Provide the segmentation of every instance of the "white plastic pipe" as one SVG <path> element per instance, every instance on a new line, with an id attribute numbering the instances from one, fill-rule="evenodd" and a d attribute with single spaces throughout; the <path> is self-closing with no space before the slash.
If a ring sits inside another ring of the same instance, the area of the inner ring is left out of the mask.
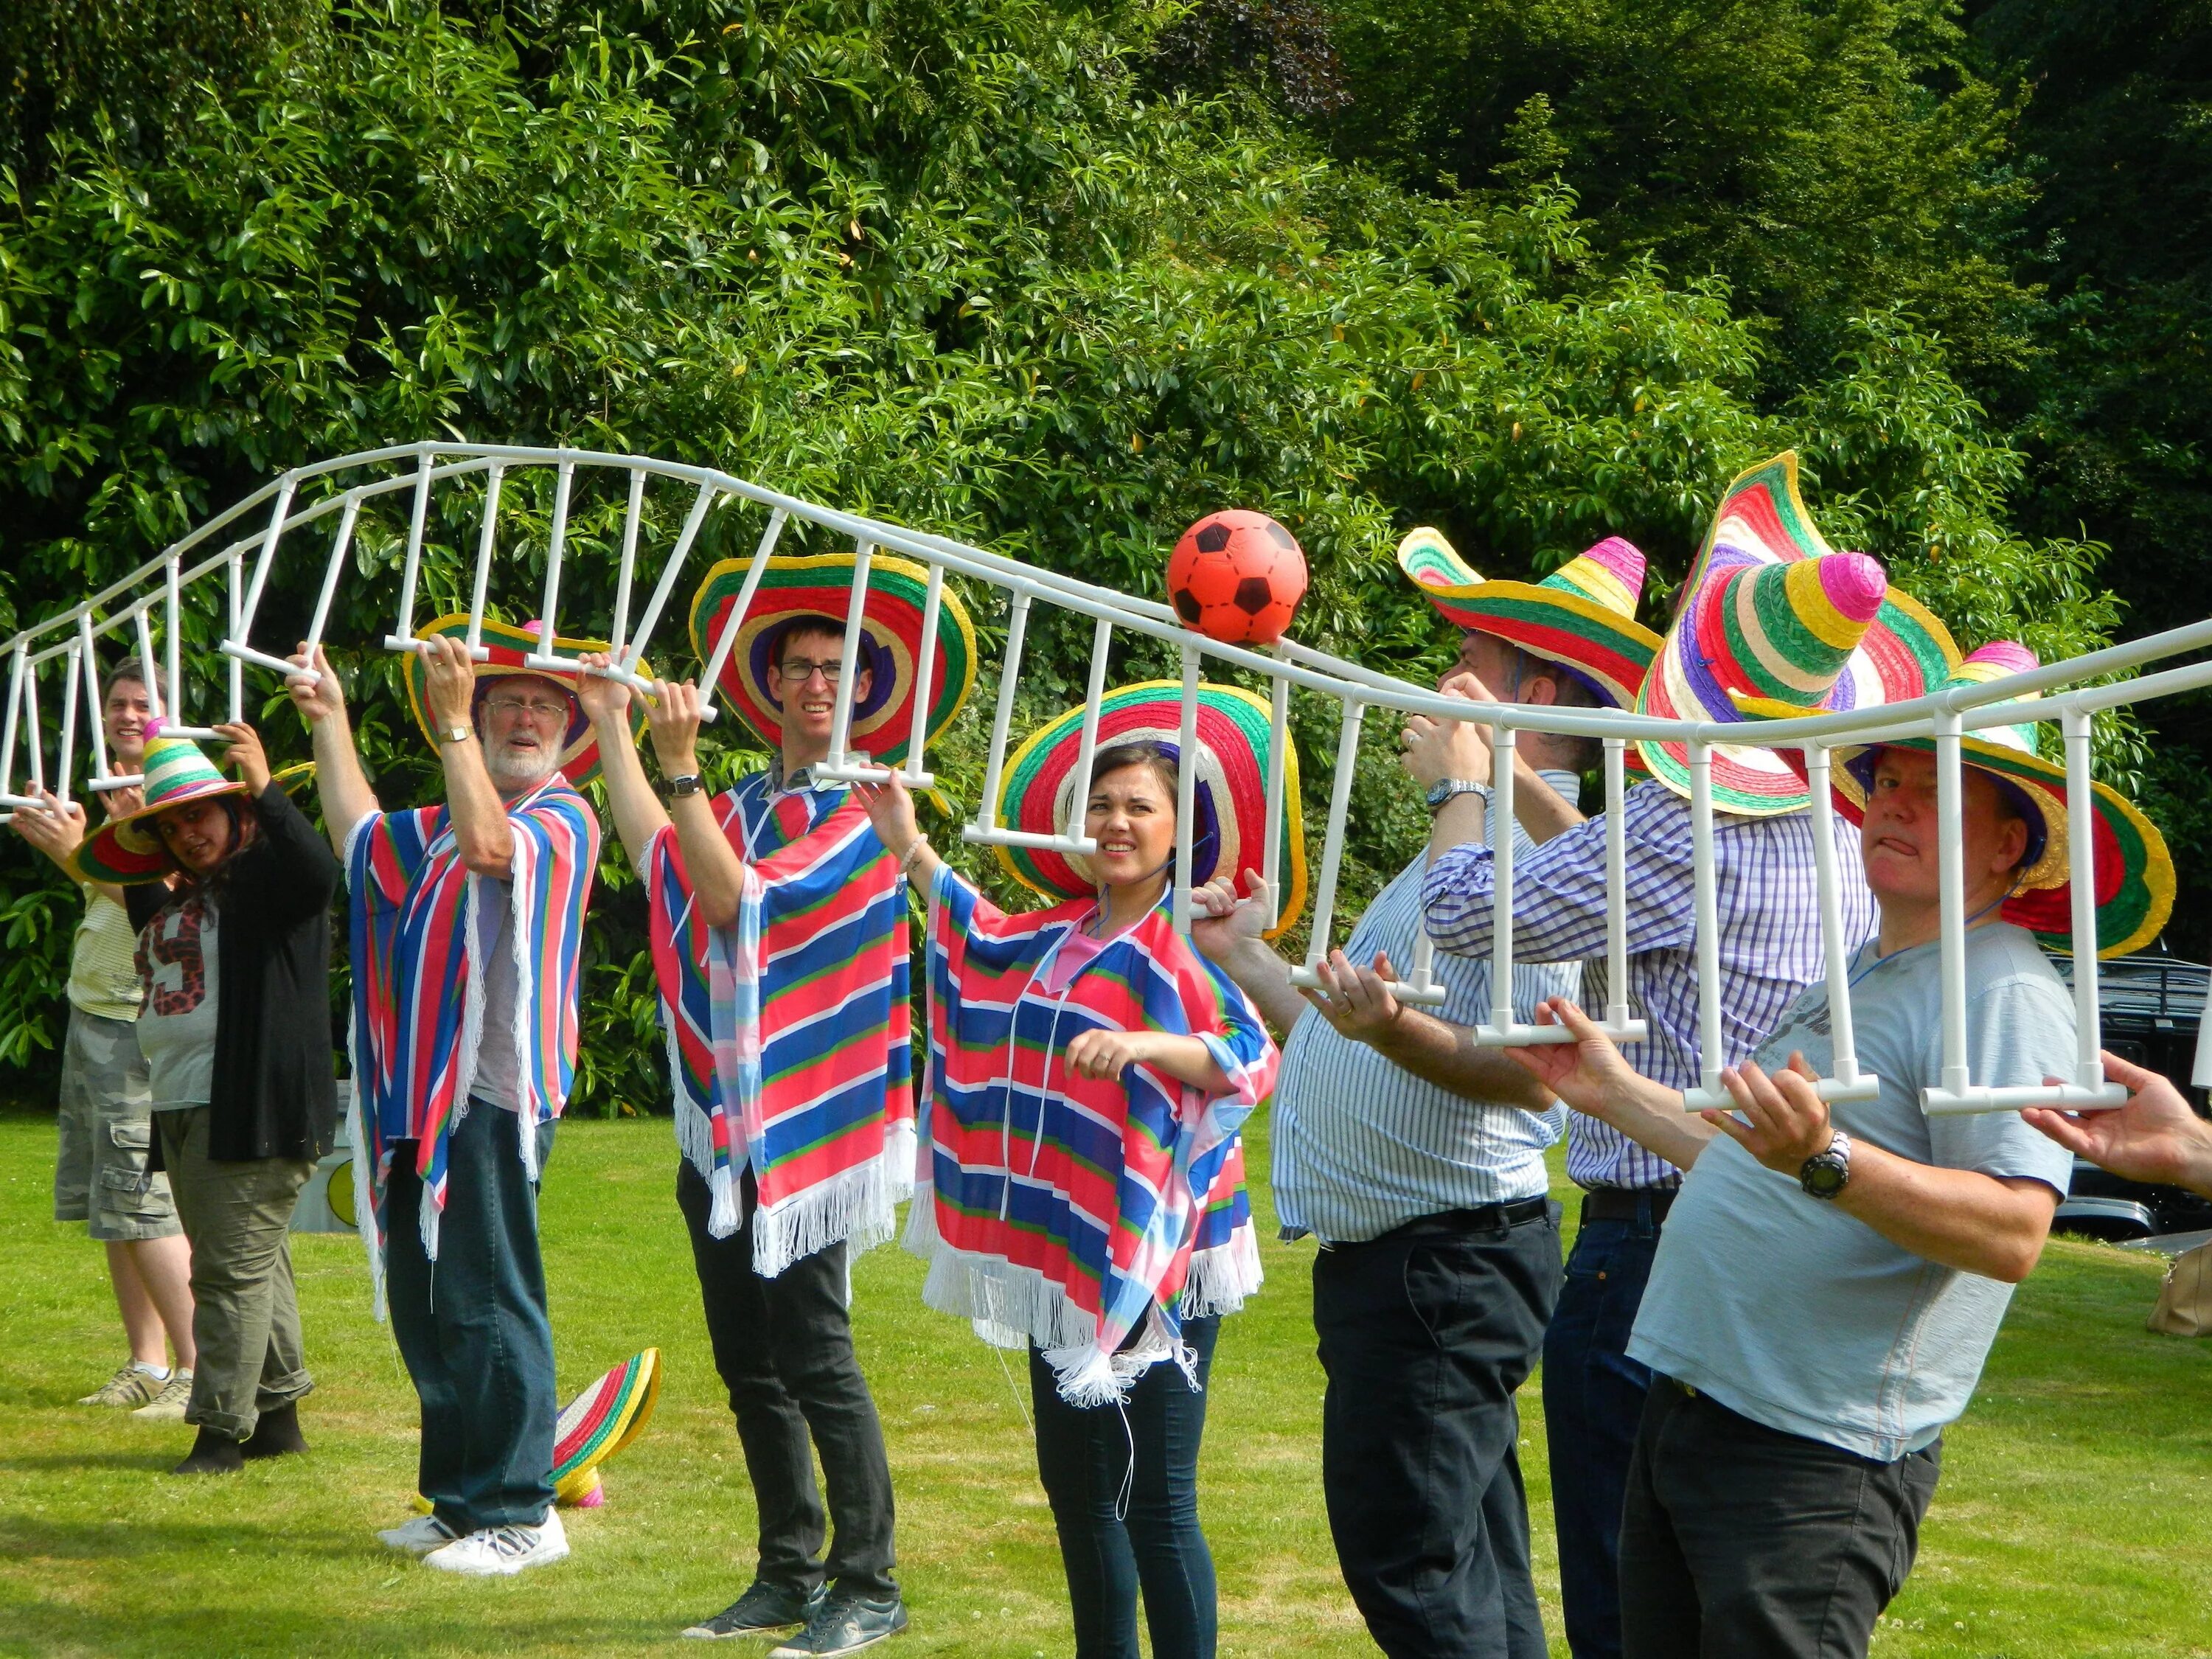
<path id="1" fill-rule="evenodd" d="M 36 669 L 27 665 L 22 678 L 22 702 L 30 786 L 34 798 L 46 788 L 42 737 L 37 693 Z"/>
<path id="2" fill-rule="evenodd" d="M 1305 963 L 1290 973 L 1291 982 L 1304 988 L 1320 984 L 1314 969 L 1328 957 L 1346 817 L 1365 705 L 1358 697 L 1346 697 L 1343 703 L 1337 755 L 1311 933 Z"/>
<path id="3" fill-rule="evenodd" d="M 702 720 L 711 722 L 719 713 L 713 705 L 721 676 L 740 629 L 766 571 L 787 519 L 782 509 L 772 511 L 736 601 L 704 667 L 701 685 Z M 704 517 L 705 495 L 694 506 L 694 520 Z M 664 584 L 672 580 L 672 564 L 671 573 L 664 575 Z M 687 524 L 687 536 L 696 527 Z"/>
<path id="4" fill-rule="evenodd" d="M 87 702 L 90 714 L 93 758 L 92 787 L 96 788 L 109 776 L 104 721 L 105 704 L 93 629 L 88 614 L 80 614 L 77 619 L 81 660 Z"/>
<path id="5" fill-rule="evenodd" d="M 1068 850 L 1085 856 L 1097 851 L 1097 842 L 1086 831 L 1084 811 L 1092 764 L 1097 752 L 1112 624 L 1102 618 L 1096 621 L 1092 653 L 1072 793 L 1076 810 L 1065 830 Z M 1188 754 L 1182 765 L 1188 766 Z"/>
<path id="6" fill-rule="evenodd" d="M 1948 1096 L 1962 1097 L 1970 1086 L 1966 1020 L 1965 963 L 1966 924 L 1963 858 L 1963 784 L 1960 720 L 1955 712 L 1939 712 L 1934 723 L 1936 757 L 1942 1023 L 1942 1090 Z"/>
<path id="7" fill-rule="evenodd" d="M 180 593 L 180 568 L 179 561 L 171 560 L 166 568 L 165 651 L 166 666 L 165 693 L 169 708 L 179 722 L 184 720 L 185 700 L 182 696 L 181 665 L 182 633 Z"/>
<path id="8" fill-rule="evenodd" d="M 538 648 L 525 653 L 525 665 L 556 669 L 574 669 L 574 659 L 560 657 L 555 644 L 558 635 L 557 607 L 561 574 L 575 464 L 564 460 L 558 468 L 555 502 L 551 521 L 538 635 Z"/>
<path id="9" fill-rule="evenodd" d="M 229 621 L 228 638 L 241 638 L 245 632 L 245 609 L 242 593 L 244 577 L 242 555 L 234 554 L 231 562 L 228 588 Z M 234 655 L 228 664 L 228 720 L 234 724 L 245 722 L 243 663 Z"/>
<path id="10" fill-rule="evenodd" d="M 853 705 L 873 553 L 873 544 L 865 540 L 856 542 L 846 626 L 841 645 L 839 684 L 833 689 L 832 720 L 828 769 L 833 775 L 848 765 Z"/>
<path id="11" fill-rule="evenodd" d="M 1009 623 L 1005 655 L 977 815 L 974 823 L 963 830 L 963 839 L 971 843 L 989 844 L 999 832 L 996 801 L 1002 775 L 1015 690 L 1018 684 L 1020 654 L 1031 597 L 1026 586 L 1011 592 Z"/>
<path id="12" fill-rule="evenodd" d="M 1487 825 L 1493 867 L 1492 1007 L 1490 1025 L 1499 1036 L 1510 1036 L 1517 1026 L 1513 1003 L 1514 929 L 1513 908 L 1516 735 L 1510 726 L 1492 726 L 1492 797 L 1488 804 Z"/>
<path id="13" fill-rule="evenodd" d="M 629 607 L 647 474 L 642 468 L 633 468 L 630 474 L 630 488 L 620 556 L 611 653 L 619 659 L 627 641 Z"/>
<path id="14" fill-rule="evenodd" d="M 2077 1048 L 2075 1087 L 2101 1096 L 2114 1107 L 2125 1103 L 2125 1087 L 2106 1082 L 2100 1052 L 2101 1046 L 2099 974 L 2100 961 L 2094 861 L 2095 799 L 2092 767 L 2093 716 L 2075 708 L 2061 718 L 2068 778 L 2069 855 Z"/>
<path id="15" fill-rule="evenodd" d="M 1645 1023 L 1633 1018 L 1628 992 L 1626 869 L 1625 816 L 1626 738 L 1601 738 L 1606 792 L 1606 887 L 1607 896 L 1607 1005 L 1603 1025 L 1617 1042 L 1640 1041 L 1647 1033 Z"/>
<path id="16" fill-rule="evenodd" d="M 418 471 L 404 567 L 396 634 L 386 640 L 387 647 L 420 652 L 412 632 L 412 621 L 434 462 L 433 453 L 426 447 L 418 457 Z"/>
<path id="17" fill-rule="evenodd" d="M 233 610 L 231 637 L 242 641 L 249 636 L 274 561 L 276 550 L 296 490 L 297 478 L 289 471 L 280 479 L 276 501 L 254 568 L 250 590 L 244 601 L 242 612 Z"/>
<path id="18" fill-rule="evenodd" d="M 934 648 L 941 609 L 945 574 L 942 566 L 933 562 L 928 565 L 923 616 L 915 668 L 915 710 L 905 766 L 900 769 L 900 776 L 909 790 L 933 787 L 935 779 L 925 764 L 932 696 L 934 693 Z"/>
<path id="19" fill-rule="evenodd" d="M 1191 920 L 1190 898 L 1195 823 L 1195 793 L 1199 765 L 1197 721 L 1200 658 L 1196 647 L 1185 644 L 1181 652 L 1182 684 L 1178 739 L 1176 863 L 1171 915 L 1175 930 L 1188 936 Z M 1095 725 L 1088 721 L 1087 738 L 1095 744 Z"/>
<path id="20" fill-rule="evenodd" d="M 28 675 L 29 640 L 20 641 L 11 655 L 9 692 L 3 717 L 0 717 L 0 797 L 8 797 L 12 802 L 15 754 L 23 687 Z"/>
<path id="21" fill-rule="evenodd" d="M 1803 749 L 1811 800 L 1809 810 L 1823 943 L 1832 1055 L 1831 1075 L 1818 1085 L 1821 1097 L 1829 1101 L 1875 1099 L 1879 1096 L 1880 1079 L 1859 1071 L 1856 1056 L 1855 1028 L 1849 969 L 1850 946 L 1844 935 L 1839 866 L 1836 849 L 1832 787 L 1832 753 L 1815 743 Z"/>
<path id="22" fill-rule="evenodd" d="M 701 484 L 677 542 L 665 562 L 635 636 L 619 654 L 620 666 L 633 672 L 642 658 L 648 641 L 671 596 L 679 574 L 708 514 L 719 495 L 714 485 Z M 785 518 L 779 509 L 770 514 L 770 534 L 765 544 L 771 548 Z"/>
<path id="23" fill-rule="evenodd" d="M 166 703 L 160 686 L 149 618 L 146 607 L 143 605 L 133 612 L 145 689 L 153 717 L 166 719 Z"/>
<path id="24" fill-rule="evenodd" d="M 482 632 L 488 597 L 489 574 L 496 542 L 497 518 L 505 466 L 495 461 L 487 471 L 484 503 L 474 568 L 466 642 L 472 661 L 489 660 L 489 650 L 482 646 Z M 342 550 L 351 531 L 352 521 L 350 510 L 339 534 L 338 547 Z"/>
<path id="25" fill-rule="evenodd" d="M 66 654 L 64 683 L 64 698 L 58 769 L 55 786 L 55 793 L 65 804 L 72 799 L 72 778 L 81 691 L 79 669 L 82 645 L 72 639 Z"/>
<path id="26" fill-rule="evenodd" d="M 1734 1108 L 1720 1075 L 1726 1064 L 1722 1015 L 1722 994 L 1710 749 L 1694 741 L 1685 748 L 1692 786 L 1694 907 L 1699 996 L 1700 1085 L 1685 1092 L 1685 1110 Z"/>
<path id="27" fill-rule="evenodd" d="M 1271 735 L 1263 822 L 1266 839 L 1262 853 L 1262 876 L 1267 886 L 1270 929 L 1280 926 L 1282 904 L 1281 864 L 1284 842 L 1287 839 L 1286 799 L 1289 746 L 1288 715 L 1291 685 L 1286 677 L 1270 676 L 1271 705 Z M 1276 652 L 1281 655 L 1283 642 L 1277 641 Z"/>

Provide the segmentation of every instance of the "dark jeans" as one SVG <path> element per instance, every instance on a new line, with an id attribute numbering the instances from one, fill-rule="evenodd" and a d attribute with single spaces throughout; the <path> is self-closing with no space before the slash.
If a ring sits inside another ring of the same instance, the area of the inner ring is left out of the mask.
<path id="1" fill-rule="evenodd" d="M 1650 1379 L 1650 1370 L 1625 1352 L 1659 1243 L 1659 1227 L 1648 1212 L 1648 1198 L 1635 1221 L 1584 1219 L 1566 1263 L 1565 1281 L 1544 1342 L 1542 1384 L 1565 1632 L 1574 1659 L 1620 1659 L 1622 1649 L 1618 1580 L 1618 1555 L 1624 1491 Z"/>
<path id="2" fill-rule="evenodd" d="M 1918 1530 L 1940 1477 L 1940 1443 L 1887 1464 L 1753 1422 L 1712 1400 L 1660 1378 L 1650 1393 L 1632 1465 L 1622 1532 L 1620 1569 L 1626 1652 L 1633 1659 L 1864 1659 L 1876 1619 L 1906 1580 L 1917 1551 Z"/>
<path id="3" fill-rule="evenodd" d="M 419 1489 L 444 1522 L 463 1534 L 489 1527 L 542 1524 L 554 1501 L 550 1474 L 557 1402 L 544 1273 L 538 1237 L 538 1188 L 526 1176 L 520 1157 L 518 1114 L 473 1099 L 448 1141 L 448 1182 L 436 1261 L 425 1257 L 418 1228 L 423 1188 L 415 1171 L 416 1143 L 395 1142 L 386 1200 L 387 1291 L 394 1334 L 421 1403 Z M 552 1147 L 553 1123 L 537 1128 L 540 1171 Z"/>
<path id="4" fill-rule="evenodd" d="M 1136 1379 L 1123 1406 L 1078 1408 L 1060 1398 L 1053 1370 L 1033 1346 L 1030 1362 L 1039 1473 L 1054 1518 L 1068 1583 L 1078 1659 L 1139 1659 L 1136 1614 L 1140 1584 L 1152 1659 L 1212 1659 L 1217 1637 L 1216 1584 L 1212 1560 L 1197 1516 L 1196 1470 L 1206 1409 L 1206 1389 L 1221 1323 L 1218 1316 L 1182 1322 L 1182 1339 L 1197 1352 L 1198 1389 L 1173 1362 L 1156 1363 Z"/>
<path id="5" fill-rule="evenodd" d="M 741 1226 L 727 1238 L 715 1240 L 707 1229 L 712 1196 L 707 1182 L 688 1162 L 679 1161 L 676 1194 L 690 1236 L 715 1364 L 728 1392 L 756 1499 L 759 1528 L 757 1577 L 805 1596 L 825 1580 L 877 1600 L 892 1596 L 894 1501 L 885 1445 L 876 1408 L 854 1352 L 847 1302 L 846 1248 L 842 1243 L 793 1262 L 773 1279 L 754 1272 L 750 1231 L 757 1190 L 749 1169 L 741 1180 Z M 825 1510 L 815 1479 L 810 1433 L 822 1460 L 834 1533 L 824 1560 Z"/>
<path id="6" fill-rule="evenodd" d="M 1451 1231 L 1425 1221 L 1370 1242 L 1322 1249 L 1313 1269 L 1315 1320 L 1326 1384 L 1322 1473 L 1331 1528 L 1345 1579 L 1376 1644 L 1394 1659 L 1543 1659 L 1547 1649 L 1530 1572 L 1528 1512 L 1518 1462 L 1516 1391 L 1533 1367 L 1560 1283 L 1557 1209 L 1486 1231 Z"/>

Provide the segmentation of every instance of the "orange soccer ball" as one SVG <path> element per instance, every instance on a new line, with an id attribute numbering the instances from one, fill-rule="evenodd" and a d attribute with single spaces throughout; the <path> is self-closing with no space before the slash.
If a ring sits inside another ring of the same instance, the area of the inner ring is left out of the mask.
<path id="1" fill-rule="evenodd" d="M 1262 513 L 1227 508 L 1194 523 L 1177 542 L 1169 561 L 1167 583 L 1170 603 L 1184 625 L 1214 640 L 1230 644 L 1268 644 L 1286 632 L 1309 584 L 1303 550 L 1285 527 Z"/>

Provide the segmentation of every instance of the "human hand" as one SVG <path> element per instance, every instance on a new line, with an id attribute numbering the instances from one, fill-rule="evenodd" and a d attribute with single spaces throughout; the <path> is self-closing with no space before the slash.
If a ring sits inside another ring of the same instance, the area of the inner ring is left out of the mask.
<path id="1" fill-rule="evenodd" d="M 2032 1108 L 2021 1113 L 2026 1121 L 2056 1142 L 2106 1170 L 2127 1179 L 2177 1184 L 2212 1196 L 2212 1127 L 2197 1116 L 2179 1089 L 2162 1075 L 2105 1053 L 2101 1056 L 2106 1079 L 2127 1087 L 2130 1097 L 2123 1108 L 2074 1114 L 2051 1108 Z"/>
<path id="2" fill-rule="evenodd" d="M 694 682 L 655 681 L 653 693 L 647 706 L 647 720 L 652 742 L 664 779 L 699 774 L 696 744 L 704 699 Z"/>
<path id="3" fill-rule="evenodd" d="M 1488 783 L 1493 767 L 1487 726 L 1474 720 L 1437 720 L 1426 715 L 1410 714 L 1401 733 L 1404 766 L 1418 781 L 1426 786 L 1448 778 Z M 1481 683 L 1470 674 L 1450 676 L 1439 689 L 1444 696 L 1474 702 L 1464 687 L 1470 681 L 1479 689 Z"/>
<path id="4" fill-rule="evenodd" d="M 1301 988 L 1301 994 L 1342 1036 L 1377 1047 L 1399 1021 L 1405 1009 L 1390 989 L 1399 978 L 1386 953 L 1378 951 L 1370 967 L 1352 963 L 1340 948 L 1314 966 L 1318 988 Z"/>
<path id="5" fill-rule="evenodd" d="M 318 676 L 312 684 L 303 678 L 287 679 L 287 693 L 311 726 L 334 717 L 343 720 L 345 714 L 343 694 L 337 678 L 319 645 L 315 648 L 310 659 L 305 641 L 287 659 Z"/>
<path id="6" fill-rule="evenodd" d="M 1748 1124 L 1729 1111 L 1709 1108 L 1699 1114 L 1710 1124 L 1732 1137 L 1765 1166 L 1796 1179 L 1808 1159 L 1828 1150 L 1834 1136 L 1829 1106 L 1819 1095 L 1816 1079 L 1800 1053 L 1794 1051 L 1785 1069 L 1770 1075 L 1753 1062 L 1722 1071 L 1722 1079 Z"/>
<path id="7" fill-rule="evenodd" d="M 129 816 L 138 811 L 144 805 L 143 787 L 134 785 L 120 787 L 105 792 L 104 811 L 106 817 L 111 820 Z"/>
<path id="8" fill-rule="evenodd" d="M 1224 963 L 1241 950 L 1260 943 L 1276 914 L 1272 889 L 1258 872 L 1246 870 L 1247 896 L 1238 897 L 1232 876 L 1220 875 L 1191 891 L 1192 942 L 1204 957 L 1218 963 Z"/>
<path id="9" fill-rule="evenodd" d="M 13 825 L 24 840 L 57 864 L 64 866 L 86 838 L 87 819 L 83 808 L 74 801 L 64 803 L 50 790 L 40 788 L 36 793 L 37 805 L 16 809 Z"/>
<path id="10" fill-rule="evenodd" d="M 1148 1031 L 1119 1031 L 1094 1027 L 1078 1034 L 1066 1046 L 1064 1062 L 1070 1075 L 1105 1080 L 1118 1078 L 1127 1066 L 1144 1063 L 1154 1057 L 1158 1033 Z"/>
<path id="11" fill-rule="evenodd" d="M 426 670 L 424 695 L 430 711 L 434 727 L 441 730 L 472 725 L 476 678 L 475 665 L 465 639 L 447 635 L 420 641 Z"/>
<path id="12" fill-rule="evenodd" d="M 593 726 L 618 730 L 628 726 L 632 694 L 628 684 L 586 672 L 577 678 L 576 698 Z M 608 653 L 588 653 L 579 658 L 586 671 L 613 666 L 613 657 Z"/>
<path id="13" fill-rule="evenodd" d="M 271 779 L 271 771 L 262 744 L 254 728 L 242 722 L 220 723 L 212 728 L 229 747 L 226 760 L 235 764 L 240 778 L 247 786 L 250 794 L 257 798 L 268 787 Z"/>
<path id="14" fill-rule="evenodd" d="M 1609 1105 L 1628 1098 L 1641 1080 L 1612 1039 L 1575 1003 L 1567 998 L 1552 998 L 1537 1005 L 1534 1024 L 1563 1025 L 1574 1036 L 1572 1042 L 1510 1048 L 1504 1051 L 1559 1098 L 1576 1109 L 1604 1120 Z"/>
<path id="15" fill-rule="evenodd" d="M 921 836 L 912 795 L 900 774 L 894 769 L 882 784 L 862 783 L 856 786 L 878 839 L 892 855 L 903 863 Z"/>

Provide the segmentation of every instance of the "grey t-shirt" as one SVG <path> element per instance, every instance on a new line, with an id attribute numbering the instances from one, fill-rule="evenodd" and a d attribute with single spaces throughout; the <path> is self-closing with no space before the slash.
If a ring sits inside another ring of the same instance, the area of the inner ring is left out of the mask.
<path id="1" fill-rule="evenodd" d="M 139 1048 L 148 1064 L 152 1109 L 179 1109 L 209 1103 L 216 1043 L 218 981 L 218 919 L 214 907 L 196 896 L 161 911 L 148 926 L 141 942 L 146 981 L 145 1000 L 135 1028 Z"/>
<path id="2" fill-rule="evenodd" d="M 519 980 L 514 960 L 511 882 L 485 876 L 479 880 L 477 923 L 475 943 L 483 975 L 485 996 L 481 1039 L 471 1094 L 510 1111 L 520 1111 L 523 1095 L 519 1042 L 514 1032 Z"/>
<path id="3" fill-rule="evenodd" d="M 1929 1443 L 1966 1408 L 2011 1295 L 2009 1285 L 1938 1265 L 1905 1250 L 1841 1209 L 1803 1194 L 1793 1176 L 1766 1169 L 1724 1136 L 1705 1147 L 1668 1219 L 1628 1351 L 1632 1358 L 1767 1425 L 1887 1462 Z M 1860 1064 L 1881 1079 L 1878 1100 L 1836 1104 L 1833 1121 L 1850 1135 L 1922 1164 L 2041 1181 L 2064 1194 L 2071 1156 L 2010 1112 L 1929 1118 L 1921 1111 L 1919 1089 L 1941 1080 L 1940 945 L 1933 942 L 1877 960 L 1871 941 L 1852 957 L 1852 1003 Z M 2007 923 L 1974 928 L 1966 940 L 1967 1059 L 1975 1084 L 2024 1085 L 2069 1075 L 2075 1056 L 2072 1001 L 2030 934 Z M 1824 1076 L 1832 1070 L 1826 985 L 1803 993 L 1755 1058 L 1761 1067 L 1778 1071 L 1796 1048 Z"/>

